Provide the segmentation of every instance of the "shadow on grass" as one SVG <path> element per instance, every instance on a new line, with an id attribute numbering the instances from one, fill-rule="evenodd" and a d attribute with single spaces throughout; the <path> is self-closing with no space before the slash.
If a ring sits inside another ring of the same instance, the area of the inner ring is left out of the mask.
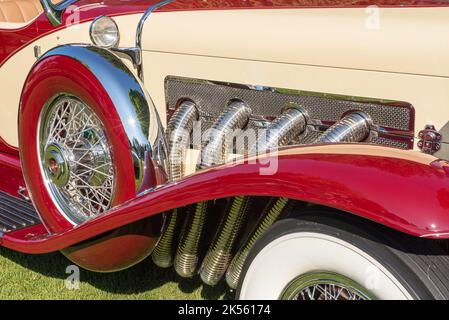
<path id="1" fill-rule="evenodd" d="M 231 299 L 232 295 L 223 281 L 218 286 L 210 287 L 202 284 L 198 276 L 191 279 L 186 279 L 177 275 L 173 268 L 163 269 L 158 267 L 153 264 L 150 258 L 148 258 L 134 267 L 122 271 L 111 273 L 97 273 L 84 270 L 81 271 L 82 281 L 90 284 L 96 288 L 105 291 L 118 294 L 136 294 L 159 288 L 168 282 L 173 282 L 178 284 L 178 288 L 184 293 L 192 293 L 202 287 L 201 292 L 201 297 L 205 299 Z M 68 275 L 65 273 L 66 267 L 72 264 L 69 260 L 64 257 L 61 253 L 57 252 L 39 255 L 34 255 L 24 254 L 0 247 L 0 256 L 8 259 L 24 268 L 29 269 L 48 277 L 59 279 L 66 279 Z M 174 298 L 161 296 L 160 299 L 169 299 Z"/>

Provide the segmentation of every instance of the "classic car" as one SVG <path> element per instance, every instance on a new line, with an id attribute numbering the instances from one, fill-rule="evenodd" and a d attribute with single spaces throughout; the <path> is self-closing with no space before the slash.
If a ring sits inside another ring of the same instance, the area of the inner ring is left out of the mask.
<path id="1" fill-rule="evenodd" d="M 449 68 L 449 2 L 445 0 L 134 0 L 0 0 L 0 245 L 29 255 L 60 251 L 79 267 L 96 272 L 114 272 L 134 265 L 149 257 L 161 268 L 174 268 L 181 277 L 199 277 L 207 286 L 225 282 L 238 299 L 347 300 L 382 299 L 449 299 Z"/>

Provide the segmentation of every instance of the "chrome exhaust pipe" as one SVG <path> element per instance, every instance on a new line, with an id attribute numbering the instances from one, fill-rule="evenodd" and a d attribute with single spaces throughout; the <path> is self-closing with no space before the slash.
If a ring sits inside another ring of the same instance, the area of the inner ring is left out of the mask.
<path id="1" fill-rule="evenodd" d="M 216 285 L 224 275 L 232 258 L 232 249 L 234 248 L 237 237 L 246 218 L 251 197 L 239 196 L 233 199 L 230 211 L 224 217 L 220 225 L 215 238 L 210 248 L 207 253 L 200 270 L 200 276 L 203 282 L 209 285 Z M 264 153 L 279 146 L 288 144 L 291 140 L 306 130 L 307 122 L 307 114 L 302 108 L 295 106 L 291 106 L 285 110 L 282 114 L 271 123 L 267 131 L 265 136 L 259 137 L 255 146 L 251 148 L 249 154 L 259 153 Z"/>
<path id="2" fill-rule="evenodd" d="M 179 209 L 174 209 L 170 212 L 166 212 L 165 224 L 162 233 L 162 235 L 157 244 L 152 254 L 152 262 L 159 267 L 164 268 L 168 268 L 173 265 L 174 251 L 176 250 L 177 240 L 176 235 L 178 235 L 179 231 L 182 226 L 183 219 L 182 218 L 184 215 L 179 214 Z"/>
<path id="3" fill-rule="evenodd" d="M 262 154 L 279 147 L 287 145 L 295 138 L 305 131 L 307 126 L 308 118 L 307 112 L 299 106 L 293 105 L 289 105 L 283 112 L 282 114 L 273 121 L 267 129 L 266 135 L 259 138 L 254 146 L 249 151 L 248 155 L 258 154 Z"/>
<path id="4" fill-rule="evenodd" d="M 271 198 L 269 202 L 261 216 L 262 217 L 258 222 L 255 229 L 250 235 L 247 241 L 245 241 L 243 246 L 234 257 L 226 273 L 226 281 L 229 287 L 233 289 L 237 288 L 239 278 L 243 268 L 244 263 L 251 249 L 255 243 L 268 229 L 278 218 L 281 214 L 289 201 L 287 198 Z"/>
<path id="5" fill-rule="evenodd" d="M 200 168 L 206 168 L 213 165 L 221 164 L 225 162 L 229 145 L 233 141 L 227 141 L 230 134 L 236 129 L 243 129 L 247 124 L 252 111 L 242 100 L 232 100 L 213 126 L 211 130 L 201 154 Z M 204 228 L 207 212 L 207 202 L 197 204 L 194 212 L 187 217 L 183 235 L 179 244 L 174 264 L 176 272 L 183 277 L 192 277 L 197 269 L 198 261 L 198 252 L 200 241 L 203 237 L 204 232 Z"/>
<path id="6" fill-rule="evenodd" d="M 167 126 L 167 137 L 169 145 L 169 155 L 168 172 L 170 181 L 174 181 L 178 180 L 184 176 L 185 161 L 186 155 L 186 151 L 189 147 L 190 141 L 190 135 L 193 129 L 194 121 L 198 121 L 199 113 L 196 104 L 190 101 L 184 101 L 172 116 Z M 173 258 L 177 243 L 177 236 L 182 225 L 184 215 L 179 215 L 178 209 L 175 209 L 167 214 L 166 218 L 164 228 L 160 239 L 152 254 L 152 260 L 158 267 L 167 268 L 173 265 Z"/>
<path id="7" fill-rule="evenodd" d="M 363 141 L 369 137 L 372 120 L 371 120 L 370 116 L 362 112 L 356 111 L 347 115 L 337 122 L 332 126 L 325 131 L 322 135 L 315 140 L 315 143 L 328 143 L 351 142 L 359 142 Z"/>
<path id="8" fill-rule="evenodd" d="M 193 129 L 194 121 L 198 121 L 199 117 L 199 112 L 197 107 L 194 102 L 188 101 L 183 101 L 171 118 L 167 126 L 167 135 L 169 147 L 169 164 L 168 168 L 170 181 L 174 181 L 178 180 L 184 176 L 185 161 L 186 155 L 186 151 L 189 147 L 190 143 L 190 136 Z"/>
<path id="9" fill-rule="evenodd" d="M 250 234 L 247 241 L 234 257 L 226 273 L 226 281 L 230 288 L 236 289 L 238 284 L 239 278 L 243 268 L 244 263 L 250 251 L 254 244 L 280 216 L 288 202 L 288 199 L 282 197 L 277 199 L 273 206 L 267 205 L 269 209 L 265 210 L 256 226 Z M 313 143 L 326 142 L 359 142 L 369 138 L 371 123 L 371 118 L 363 112 L 354 112 L 349 114 L 329 128 Z"/>
<path id="10" fill-rule="evenodd" d="M 192 207 L 193 212 L 186 213 L 184 225 L 181 234 L 181 240 L 180 240 L 175 258 L 174 267 L 177 274 L 183 277 L 191 277 L 193 276 L 197 266 L 199 257 L 198 250 L 201 240 L 203 239 L 204 227 L 208 210 L 211 203 L 207 202 L 201 202 Z"/>
<path id="11" fill-rule="evenodd" d="M 232 249 L 239 233 L 241 227 L 246 219 L 246 215 L 241 213 L 247 212 L 251 198 L 252 197 L 237 197 L 232 200 L 232 203 L 230 209 L 224 217 L 219 226 L 217 235 L 213 242 L 204 259 L 200 271 L 200 277 L 205 284 L 212 285 L 217 284 L 225 272 L 232 257 Z"/>
<path id="12" fill-rule="evenodd" d="M 201 159 L 200 168 L 205 168 L 226 162 L 227 151 L 229 146 L 232 141 L 227 141 L 229 136 L 232 134 L 233 130 L 244 128 L 248 122 L 251 114 L 251 110 L 243 101 L 235 99 L 231 101 L 225 111 L 211 128 L 201 153 Z"/>

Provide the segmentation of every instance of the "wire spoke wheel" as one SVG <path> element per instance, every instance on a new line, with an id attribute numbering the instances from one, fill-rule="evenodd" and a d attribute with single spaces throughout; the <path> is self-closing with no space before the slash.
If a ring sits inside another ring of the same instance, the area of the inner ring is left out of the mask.
<path id="1" fill-rule="evenodd" d="M 39 157 L 41 168 L 48 191 L 61 212 L 73 223 L 78 224 L 97 216 L 103 213 L 111 207 L 114 193 L 114 170 L 110 147 L 106 136 L 104 127 L 101 121 L 90 107 L 75 97 L 68 95 L 61 95 L 52 99 L 43 109 L 40 116 L 38 137 Z"/>
<path id="2" fill-rule="evenodd" d="M 282 294 L 281 299 L 290 300 L 367 300 L 374 299 L 373 295 L 357 283 L 344 276 L 332 273 L 310 273 L 298 277 L 289 284 Z"/>

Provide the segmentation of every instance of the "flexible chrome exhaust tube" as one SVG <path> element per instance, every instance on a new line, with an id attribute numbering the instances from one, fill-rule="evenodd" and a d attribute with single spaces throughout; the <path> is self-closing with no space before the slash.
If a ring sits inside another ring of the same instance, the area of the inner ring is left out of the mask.
<path id="1" fill-rule="evenodd" d="M 181 234 L 181 240 L 180 240 L 175 258 L 174 267 L 177 274 L 183 277 L 192 277 L 195 272 L 199 257 L 198 250 L 200 246 L 200 243 L 203 238 L 204 228 L 206 221 L 207 213 L 210 206 L 210 202 L 201 202 L 190 208 L 194 212 L 187 212 Z"/>
<path id="2" fill-rule="evenodd" d="M 326 143 L 349 142 L 360 142 L 365 140 L 369 136 L 371 124 L 371 118 L 366 114 L 362 112 L 356 111 L 347 115 L 337 122 L 327 130 L 319 137 L 315 141 L 315 143 Z"/>
<path id="3" fill-rule="evenodd" d="M 206 168 L 215 165 L 224 163 L 228 154 L 227 151 L 232 141 L 227 141 L 235 129 L 243 129 L 247 124 L 252 111 L 243 101 L 235 99 L 230 102 L 224 113 L 217 120 L 208 133 L 207 138 L 201 153 L 201 159 L 200 168 Z"/>
<path id="4" fill-rule="evenodd" d="M 247 212 L 251 198 L 249 197 L 237 197 L 232 200 L 230 209 L 223 218 L 219 226 L 217 235 L 209 249 L 203 261 L 200 271 L 200 277 L 205 284 L 211 285 L 215 285 L 219 282 L 227 268 L 232 257 L 232 252 L 231 251 L 239 233 L 241 227 L 246 220 L 246 215 L 241 212 Z"/>
<path id="5" fill-rule="evenodd" d="M 243 101 L 235 99 L 230 102 L 225 110 L 211 128 L 204 147 L 201 153 L 201 159 L 200 168 L 206 168 L 210 166 L 224 163 L 226 161 L 227 151 L 232 140 L 228 141 L 228 137 L 237 129 L 243 129 L 247 124 L 251 114 L 251 110 Z M 208 205 L 207 202 L 197 204 L 194 212 L 186 217 L 186 222 L 184 229 L 178 248 L 174 264 L 176 272 L 183 277 L 192 277 L 197 269 L 198 261 L 198 253 L 200 241 L 203 237 Z"/>
<path id="6" fill-rule="evenodd" d="M 198 121 L 199 113 L 195 103 L 188 101 L 183 101 L 171 118 L 167 126 L 167 136 L 169 147 L 169 159 L 168 168 L 169 180 L 175 181 L 183 177 L 185 165 L 186 151 L 190 143 L 190 135 L 193 129 L 194 121 Z M 176 237 L 179 233 L 183 221 L 182 217 L 178 213 L 178 209 L 174 209 L 172 212 L 166 213 L 166 218 L 163 232 L 159 241 L 152 254 L 152 260 L 158 267 L 167 268 L 173 265 L 174 252 L 177 244 Z"/>
<path id="7" fill-rule="evenodd" d="M 199 113 L 197 107 L 193 101 L 184 101 L 177 109 L 170 119 L 168 124 L 166 133 L 169 147 L 169 163 L 168 170 L 170 180 L 175 181 L 181 178 L 184 174 L 186 151 L 189 147 L 190 141 L 190 136 L 193 129 L 194 121 L 198 121 L 199 117 Z"/>
<path id="8" fill-rule="evenodd" d="M 219 227 L 215 238 L 210 248 L 207 253 L 200 270 L 200 276 L 203 282 L 209 285 L 216 285 L 224 275 L 232 258 L 232 249 L 234 248 L 237 237 L 246 218 L 251 197 L 239 196 L 234 198 L 229 212 L 224 217 Z M 259 154 L 264 153 L 279 146 L 288 144 L 294 138 L 306 130 L 307 122 L 307 115 L 305 111 L 298 106 L 291 106 L 285 110 L 280 116 L 273 121 L 267 129 L 266 134 L 259 137 L 255 146 L 250 149 L 250 154 L 258 152 Z"/>
<path id="9" fill-rule="evenodd" d="M 230 288 L 235 289 L 237 288 L 239 278 L 243 268 L 244 263 L 250 251 L 254 244 L 280 216 L 288 202 L 288 198 L 277 198 L 273 206 L 269 205 L 263 214 L 243 246 L 234 257 L 226 273 L 226 281 Z M 324 142 L 359 142 L 369 138 L 371 120 L 369 116 L 361 112 L 354 112 L 349 114 L 329 128 L 315 141 L 315 143 Z"/>
<path id="10" fill-rule="evenodd" d="M 285 109 L 283 113 L 273 121 L 267 129 L 266 134 L 259 137 L 256 144 L 249 151 L 248 155 L 257 154 L 262 154 L 279 147 L 287 145 L 295 138 L 306 130 L 308 116 L 305 110 L 298 106 L 292 105 Z"/>
<path id="11" fill-rule="evenodd" d="M 255 228 L 250 235 L 247 241 L 245 241 L 243 246 L 234 257 L 226 273 L 226 281 L 229 287 L 233 289 L 237 288 L 239 278 L 243 268 L 244 263 L 247 257 L 249 252 L 256 242 L 280 216 L 288 202 L 288 198 L 271 198 L 262 215 Z"/>

